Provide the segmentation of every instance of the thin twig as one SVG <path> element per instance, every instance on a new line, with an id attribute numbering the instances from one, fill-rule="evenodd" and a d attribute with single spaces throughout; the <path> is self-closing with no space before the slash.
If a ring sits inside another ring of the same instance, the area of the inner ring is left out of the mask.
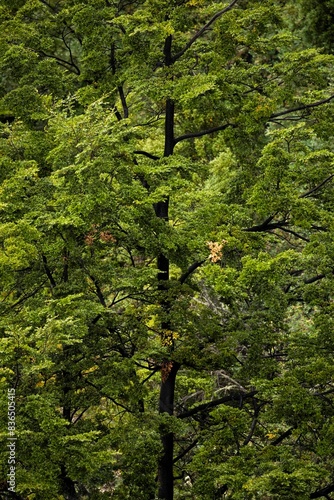
<path id="1" fill-rule="evenodd" d="M 241 391 L 231 393 L 230 395 L 200 405 L 192 409 L 179 414 L 177 417 L 181 419 L 190 417 L 196 414 L 226 403 L 234 401 L 248 399 L 253 397 L 258 393 L 255 390 L 249 393 L 239 392 Z"/>
<path id="2" fill-rule="evenodd" d="M 236 128 L 236 126 L 237 125 L 228 123 L 223 125 L 202 131 L 185 134 L 174 139 L 174 143 L 176 144 L 181 141 L 188 139 L 199 137 L 201 137 L 205 135 L 211 134 L 218 131 L 224 130 L 229 127 Z"/>
<path id="3" fill-rule="evenodd" d="M 199 438 L 196 438 L 190 445 L 181 452 L 178 456 L 173 459 L 173 462 L 174 464 L 186 455 L 192 449 L 196 446 L 199 440 Z"/>
<path id="4" fill-rule="evenodd" d="M 59 57 L 51 54 L 48 54 L 43 51 L 39 51 L 40 54 L 48 58 L 50 58 L 54 59 L 62 66 L 73 73 L 77 74 L 78 76 L 80 73 L 80 71 L 78 67 L 70 62 Z"/>
<path id="5" fill-rule="evenodd" d="M 310 239 L 301 235 L 298 233 L 290 229 L 283 227 L 278 228 L 285 232 L 289 233 L 302 240 L 308 242 L 310 242 Z"/>
<path id="6" fill-rule="evenodd" d="M 62 39 L 64 44 L 68 50 L 69 52 L 71 63 L 74 68 L 76 68 L 77 73 L 79 76 L 81 72 L 79 68 L 75 63 L 74 61 L 72 52 L 70 44 L 67 43 L 66 38 L 66 34 L 65 36 L 64 31 L 63 29 L 62 35 Z"/>
<path id="7" fill-rule="evenodd" d="M 274 113 L 269 117 L 268 121 L 272 121 L 271 120 L 287 114 L 289 114 L 296 111 L 300 111 L 313 108 L 329 102 L 333 99 L 334 99 L 334 95 L 333 95 L 329 97 L 315 102 L 310 104 L 301 105 L 287 110 L 275 113 Z"/>
<path id="8" fill-rule="evenodd" d="M 329 176 L 318 185 L 306 192 L 300 195 L 299 198 L 305 198 L 309 196 L 320 189 L 320 188 L 331 180 L 334 176 L 334 174 L 332 174 Z"/>
<path id="9" fill-rule="evenodd" d="M 131 413 L 133 412 L 128 408 L 122 404 L 116 401 L 113 397 L 109 396 L 102 391 L 101 389 L 91 382 L 86 379 L 85 382 L 89 385 L 96 389 L 101 395 L 103 397 L 105 397 L 111 401 L 116 405 Z"/>
<path id="10" fill-rule="evenodd" d="M 172 62 L 174 62 L 180 58 L 194 43 L 194 42 L 204 34 L 215 21 L 225 13 L 232 9 L 234 6 L 238 1 L 239 0 L 233 0 L 229 5 L 216 13 L 201 29 L 197 31 L 184 47 L 184 48 L 172 57 Z"/>

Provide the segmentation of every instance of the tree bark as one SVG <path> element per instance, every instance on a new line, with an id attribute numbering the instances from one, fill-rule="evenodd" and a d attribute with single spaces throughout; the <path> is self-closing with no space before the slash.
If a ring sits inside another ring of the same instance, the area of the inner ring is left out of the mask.
<path id="1" fill-rule="evenodd" d="M 63 465 L 61 465 L 61 474 L 60 474 L 62 493 L 64 496 L 65 500 L 78 500 L 78 496 L 76 492 L 74 483 L 71 478 L 69 478 L 67 474 L 66 467 Z"/>
<path id="2" fill-rule="evenodd" d="M 158 478 L 159 488 L 158 495 L 159 499 L 168 500 L 173 500 L 173 493 L 174 489 L 173 480 L 174 434 L 170 432 L 162 425 L 160 429 L 162 448 L 162 454 L 159 461 L 158 468 Z M 166 360 L 161 369 L 161 383 L 159 405 L 159 413 L 166 413 L 172 416 L 174 409 L 174 396 L 176 377 L 177 372 L 180 366 L 179 364 L 170 360 Z M 174 131 L 174 102 L 170 98 L 166 100 L 164 157 L 172 156 L 175 144 Z M 170 304 L 166 296 L 169 278 L 169 259 L 161 253 L 157 260 L 159 288 L 162 292 L 162 296 L 161 305 L 168 317 L 170 310 Z M 168 198 L 157 203 L 155 208 L 156 216 L 168 222 L 169 200 Z M 171 52 L 172 38 L 170 35 L 166 40 L 164 49 L 165 61 L 166 66 L 172 64 Z M 170 324 L 168 319 L 162 323 L 162 330 L 170 330 Z"/>
<path id="3" fill-rule="evenodd" d="M 173 500 L 173 480 L 174 436 L 172 432 L 168 432 L 162 425 L 160 429 L 161 435 L 161 439 L 163 450 L 159 463 L 158 479 L 159 483 L 159 499 L 168 500 Z M 159 406 L 159 413 L 166 413 L 169 415 L 173 415 L 174 407 L 174 396 L 176 377 L 180 365 L 174 361 L 172 367 L 166 378 L 162 377 Z"/>

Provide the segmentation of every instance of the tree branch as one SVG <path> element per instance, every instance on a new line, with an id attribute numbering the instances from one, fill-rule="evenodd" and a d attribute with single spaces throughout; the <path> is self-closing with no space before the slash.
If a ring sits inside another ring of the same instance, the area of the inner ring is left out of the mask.
<path id="1" fill-rule="evenodd" d="M 229 395 L 207 403 L 202 404 L 188 411 L 179 414 L 177 417 L 178 418 L 182 419 L 190 417 L 196 414 L 229 402 L 252 398 L 258 393 L 255 390 L 249 393 L 238 392 L 234 392 Z"/>
<path id="2" fill-rule="evenodd" d="M 269 222 L 274 218 L 272 217 L 273 218 L 269 218 L 265 221 L 262 224 L 243 229 L 246 232 L 256 232 L 269 231 L 273 229 L 282 229 L 282 226 L 284 226 L 288 225 L 288 222 L 284 220 L 274 223 Z"/>
<path id="3" fill-rule="evenodd" d="M 141 381 L 141 385 L 143 385 L 153 376 L 162 369 L 160 368 L 162 367 L 158 366 L 154 368 L 153 369 L 149 375 L 143 380 Z M 150 369 L 149 367 L 148 369 Z"/>
<path id="4" fill-rule="evenodd" d="M 105 299 L 103 295 L 102 291 L 100 287 L 97 279 L 92 275 L 90 273 L 87 269 L 85 265 L 82 260 L 82 262 L 80 262 L 81 268 L 86 272 L 88 276 L 94 284 L 95 286 L 96 292 L 97 298 L 98 296 L 99 301 L 103 307 L 108 308 L 108 306 L 106 304 Z M 93 319 L 93 324 L 95 324 L 97 320 Z M 97 315 L 98 319 L 102 316 L 101 315 Z"/>
<path id="5" fill-rule="evenodd" d="M 180 136 L 174 139 L 174 143 L 176 144 L 181 141 L 192 138 L 200 137 L 206 135 L 219 131 L 224 130 L 229 127 L 236 128 L 236 126 L 237 125 L 228 123 L 223 125 L 202 131 L 190 133 Z"/>
<path id="6" fill-rule="evenodd" d="M 80 71 L 78 67 L 70 62 L 59 57 L 54 55 L 45 53 L 46 52 L 39 50 L 41 51 L 38 51 L 40 55 L 42 55 L 45 57 L 55 59 L 58 63 L 69 71 L 78 75 L 80 75 Z"/>
<path id="7" fill-rule="evenodd" d="M 52 11 L 57 13 L 59 11 L 56 8 L 51 5 L 45 0 L 40 0 L 40 2 L 46 6 Z"/>
<path id="8" fill-rule="evenodd" d="M 70 44 L 67 43 L 66 38 L 66 34 L 65 36 L 64 31 L 63 29 L 62 35 L 62 39 L 64 44 L 68 50 L 69 52 L 71 63 L 71 64 L 76 70 L 78 75 L 80 75 L 81 72 L 78 66 L 76 65 L 74 61 L 72 52 Z"/>
<path id="9" fill-rule="evenodd" d="M 69 261 L 69 258 L 70 254 L 66 247 L 64 250 L 63 257 L 64 263 L 62 277 L 62 281 L 64 282 L 68 282 Z"/>
<path id="10" fill-rule="evenodd" d="M 287 110 L 275 113 L 274 113 L 269 117 L 268 121 L 272 121 L 273 119 L 277 119 L 278 117 L 283 116 L 296 111 L 300 111 L 313 108 L 329 102 L 333 99 L 334 99 L 334 95 L 331 96 L 325 99 L 320 100 L 310 104 L 301 105 Z"/>
<path id="11" fill-rule="evenodd" d="M 178 456 L 173 459 L 173 463 L 175 463 L 185 456 L 189 451 L 195 447 L 199 440 L 197 437 L 192 443 L 181 452 Z"/>
<path id="12" fill-rule="evenodd" d="M 85 408 L 75 419 L 73 422 L 72 419 L 73 419 L 76 412 L 76 411 L 73 413 L 71 417 L 72 425 L 74 425 L 81 419 L 85 412 L 87 412 L 89 408 Z"/>
<path id="13" fill-rule="evenodd" d="M 334 174 L 332 174 L 329 176 L 318 185 L 306 192 L 300 195 L 299 198 L 305 198 L 309 196 L 320 189 L 320 188 L 331 180 L 334 176 Z"/>
<path id="14" fill-rule="evenodd" d="M 86 379 L 85 378 L 85 382 L 89 385 L 96 389 L 100 394 L 103 397 L 105 397 L 111 401 L 116 405 L 122 408 L 128 412 L 131 413 L 133 412 L 128 408 L 122 404 L 118 402 L 113 398 L 104 393 L 100 388 L 91 382 Z"/>
<path id="15" fill-rule="evenodd" d="M 276 439 L 271 443 L 270 442 L 271 446 L 275 446 L 279 445 L 282 441 L 291 435 L 294 429 L 294 427 L 292 427 L 290 428 L 282 434 Z"/>
<path id="16" fill-rule="evenodd" d="M 200 261 L 198 261 L 194 263 L 183 273 L 179 279 L 179 281 L 182 285 L 190 275 L 199 267 L 206 261 L 204 260 Z"/>
<path id="17" fill-rule="evenodd" d="M 258 420 L 259 415 L 260 413 L 261 405 L 258 405 L 255 399 L 253 401 L 254 410 L 254 414 L 250 430 L 242 445 L 243 446 L 247 446 L 248 444 L 251 440 L 254 434 Z"/>
<path id="18" fill-rule="evenodd" d="M 45 0 L 39 0 L 42 4 L 49 8 L 53 13 L 58 14 L 60 10 L 58 6 L 59 1 L 57 4 L 55 7 L 53 6 Z M 64 20 L 63 19 L 63 23 L 67 28 L 76 38 L 79 42 L 81 46 L 82 44 L 82 38 L 77 35 L 72 27 L 68 25 L 66 21 Z"/>
<path id="19" fill-rule="evenodd" d="M 4 314 L 5 313 L 10 310 L 15 308 L 15 307 L 19 305 L 23 302 L 31 297 L 35 296 L 43 287 L 47 282 L 47 281 L 45 278 L 39 286 L 32 291 L 22 296 L 15 302 L 6 309 L 4 310 Z"/>
<path id="20" fill-rule="evenodd" d="M 321 397 L 329 394 L 333 394 L 334 393 L 334 389 L 329 389 L 329 390 L 319 393 L 314 393 L 314 396 L 319 396 Z"/>
<path id="21" fill-rule="evenodd" d="M 114 108 L 115 115 L 118 121 L 121 121 L 123 118 L 121 114 L 118 110 L 116 106 Z"/>
<path id="22" fill-rule="evenodd" d="M 305 284 L 310 284 L 318 281 L 326 277 L 326 275 L 324 274 L 320 274 L 318 275 L 313 277 L 305 280 L 304 281 Z"/>
<path id="23" fill-rule="evenodd" d="M 230 4 L 226 7 L 216 13 L 201 29 L 197 31 L 184 47 L 184 48 L 172 57 L 172 62 L 174 62 L 180 58 L 194 43 L 194 42 L 204 34 L 215 21 L 225 13 L 233 8 L 234 6 L 238 1 L 239 0 L 232 0 Z"/>
<path id="24" fill-rule="evenodd" d="M 43 265 L 50 284 L 52 290 L 55 286 L 56 288 L 56 283 L 51 272 L 50 268 L 49 268 L 47 263 L 47 259 L 45 255 L 42 255 Z"/>
<path id="25" fill-rule="evenodd" d="M 94 276 L 90 275 L 89 276 L 89 277 L 93 282 L 95 286 L 96 290 L 96 294 L 100 302 L 103 307 L 107 308 L 107 306 L 103 295 L 101 289 L 97 280 Z"/>
<path id="26" fill-rule="evenodd" d="M 127 107 L 126 99 L 124 94 L 123 87 L 122 86 L 118 86 L 118 90 L 122 105 L 123 110 L 124 118 L 128 118 L 129 114 L 128 105 Z"/>
<path id="27" fill-rule="evenodd" d="M 319 498 L 323 496 L 325 497 L 330 493 L 334 491 L 334 483 L 331 484 L 320 490 L 314 491 L 316 492 L 311 493 L 310 498 L 311 499 Z"/>
<path id="28" fill-rule="evenodd" d="M 243 231 L 248 232 L 265 232 L 270 231 L 275 229 L 279 229 L 285 232 L 292 234 L 296 237 L 304 241 L 309 242 L 309 238 L 305 237 L 301 235 L 295 231 L 286 227 L 290 224 L 286 219 L 281 221 L 275 222 L 271 222 L 274 218 L 276 214 L 270 216 L 262 223 L 258 225 L 243 229 Z M 272 233 L 276 235 L 276 233 Z"/>
<path id="29" fill-rule="evenodd" d="M 134 150 L 134 154 L 141 155 L 145 156 L 153 160 L 158 160 L 161 158 L 157 156 L 152 154 L 145 151 L 140 150 L 136 150 L 135 152 Z"/>
<path id="30" fill-rule="evenodd" d="M 285 228 L 283 227 L 278 228 L 285 232 L 289 233 L 302 240 L 308 242 L 310 241 L 310 239 L 301 235 L 298 233 L 290 229 Z"/>

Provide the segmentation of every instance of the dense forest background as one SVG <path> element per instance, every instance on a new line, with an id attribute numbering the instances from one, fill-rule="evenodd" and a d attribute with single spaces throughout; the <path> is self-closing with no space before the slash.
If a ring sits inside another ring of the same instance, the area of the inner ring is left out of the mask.
<path id="1" fill-rule="evenodd" d="M 1 0 L 0 5 L 0 335 L 1 432 L 0 497 L 27 500 L 113 499 L 118 500 L 215 500 L 334 499 L 334 189 L 334 0 L 237 0 L 220 2 L 201 0 Z M 16 390 L 16 491 L 8 491 L 7 392 Z"/>

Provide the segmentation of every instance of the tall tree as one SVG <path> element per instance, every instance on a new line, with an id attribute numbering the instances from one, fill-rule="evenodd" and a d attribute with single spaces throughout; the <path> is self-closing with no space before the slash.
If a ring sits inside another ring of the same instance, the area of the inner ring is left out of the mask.
<path id="1" fill-rule="evenodd" d="M 333 234 L 332 57 L 301 43 L 297 25 L 292 30 L 289 15 L 295 6 L 288 2 L 237 0 L 213 4 L 205 0 L 144 2 L 23 0 L 1 3 L 1 203 L 1 345 L 4 389 L 17 388 L 17 498 L 67 498 L 205 499 L 222 498 L 320 498 L 334 492 L 332 462 L 332 327 Z M 2 455 L 2 495 L 8 495 L 6 446 Z M 5 399 L 2 420 L 7 425 Z"/>

